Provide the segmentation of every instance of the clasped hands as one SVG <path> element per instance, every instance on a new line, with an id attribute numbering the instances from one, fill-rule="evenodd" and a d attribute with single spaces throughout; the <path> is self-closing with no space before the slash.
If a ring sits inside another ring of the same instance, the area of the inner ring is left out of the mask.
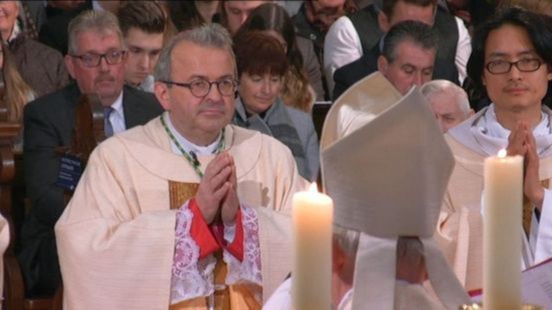
<path id="1" fill-rule="evenodd" d="M 507 152 L 509 156 L 516 155 L 520 155 L 524 157 L 524 175 L 523 190 L 525 195 L 538 210 L 541 210 L 544 197 L 544 189 L 540 183 L 539 174 L 539 159 L 536 148 L 536 143 L 530 127 L 524 122 L 520 120 L 514 130 L 512 130 L 508 139 L 508 143 Z"/>
<path id="2" fill-rule="evenodd" d="M 226 151 L 216 156 L 207 166 L 195 197 L 200 210 L 206 222 L 210 224 L 219 217 L 225 225 L 233 225 L 235 221 L 236 216 L 239 206 L 239 200 L 237 194 L 237 185 L 236 170 L 233 158 Z"/>

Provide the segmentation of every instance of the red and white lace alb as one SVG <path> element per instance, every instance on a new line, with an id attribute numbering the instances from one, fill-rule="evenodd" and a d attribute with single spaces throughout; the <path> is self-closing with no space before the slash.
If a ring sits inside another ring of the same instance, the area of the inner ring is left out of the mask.
<path id="1" fill-rule="evenodd" d="M 192 237 L 190 231 L 194 215 L 186 203 L 177 212 L 175 243 L 175 252 L 173 261 L 171 283 L 171 304 L 199 297 L 212 295 L 214 291 L 213 271 L 216 263 L 214 256 L 210 255 L 200 261 L 200 247 Z M 260 247 L 258 232 L 258 220 L 255 209 L 241 205 L 242 224 L 244 232 L 243 261 L 241 262 L 225 249 L 222 256 L 228 267 L 228 274 L 225 282 L 229 285 L 240 283 L 253 283 L 260 286 L 262 281 Z"/>

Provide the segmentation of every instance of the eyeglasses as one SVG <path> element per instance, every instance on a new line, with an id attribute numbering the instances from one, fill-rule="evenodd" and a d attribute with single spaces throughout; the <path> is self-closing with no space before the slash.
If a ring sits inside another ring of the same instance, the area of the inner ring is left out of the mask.
<path id="1" fill-rule="evenodd" d="M 72 57 L 80 59 L 85 67 L 93 68 L 99 66 L 102 58 L 105 58 L 107 64 L 112 65 L 119 64 L 123 59 L 127 52 L 122 50 L 118 50 L 116 51 L 111 51 L 107 53 L 98 55 L 98 54 L 89 53 L 81 55 L 71 55 Z"/>
<path id="2" fill-rule="evenodd" d="M 492 74 L 504 74 L 509 72 L 514 64 L 518 70 L 522 72 L 533 72 L 539 69 L 542 64 L 541 60 L 534 58 L 527 58 L 525 59 L 521 59 L 515 62 L 511 62 L 503 60 L 497 60 L 489 62 L 485 67 Z"/>
<path id="3" fill-rule="evenodd" d="M 195 80 L 190 83 L 183 83 L 171 81 L 161 80 L 160 82 L 164 83 L 168 85 L 175 85 L 181 87 L 188 88 L 193 96 L 200 98 L 205 97 L 210 91 L 213 84 L 217 85 L 218 90 L 222 96 L 233 96 L 236 90 L 238 84 L 236 80 L 228 78 L 222 80 L 210 82 L 206 80 L 202 79 Z"/>

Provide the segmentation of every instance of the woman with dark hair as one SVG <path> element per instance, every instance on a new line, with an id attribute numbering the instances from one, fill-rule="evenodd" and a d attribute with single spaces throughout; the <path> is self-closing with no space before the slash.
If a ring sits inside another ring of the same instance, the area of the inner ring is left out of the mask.
<path id="1" fill-rule="evenodd" d="M 239 83 L 239 97 L 236 101 L 236 111 L 233 122 L 240 126 L 259 131 L 265 134 L 272 136 L 289 147 L 296 161 L 299 172 L 303 177 L 311 181 L 316 179 L 319 165 L 319 151 L 318 140 L 310 114 L 285 105 L 281 99 L 280 94 L 283 87 L 284 78 L 289 66 L 283 47 L 275 38 L 258 31 L 249 31 L 238 34 L 234 39 L 234 46 L 238 71 Z"/>
<path id="2" fill-rule="evenodd" d="M 290 64 L 290 69 L 286 76 L 286 80 L 282 95 L 284 102 L 288 105 L 295 107 L 304 111 L 310 112 L 313 103 L 316 99 L 311 92 L 314 90 L 319 101 L 324 99 L 324 90 L 322 84 L 322 76 L 319 63 L 316 58 L 312 44 L 309 40 L 296 36 L 293 22 L 284 8 L 279 5 L 272 3 L 267 3 L 256 8 L 241 27 L 238 33 L 254 30 L 262 31 L 276 38 L 283 46 Z"/>

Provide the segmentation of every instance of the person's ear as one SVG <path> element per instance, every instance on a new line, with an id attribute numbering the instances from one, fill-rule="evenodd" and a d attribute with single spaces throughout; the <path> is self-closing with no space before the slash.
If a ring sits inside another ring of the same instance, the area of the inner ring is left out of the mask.
<path id="1" fill-rule="evenodd" d="M 386 58 L 382 55 L 381 54 L 378 58 L 377 62 L 378 70 L 385 76 L 388 69 L 389 63 Z"/>
<path id="2" fill-rule="evenodd" d="M 157 99 L 165 110 L 170 111 L 171 109 L 171 103 L 169 90 L 169 86 L 165 83 L 159 82 L 155 82 L 154 88 L 154 92 Z"/>
<path id="3" fill-rule="evenodd" d="M 15 15 L 19 17 L 21 12 L 20 11 L 20 7 L 16 2 L 15 9 Z M 23 5 L 22 2 L 21 5 Z"/>
<path id="4" fill-rule="evenodd" d="M 68 72 L 72 78 L 76 80 L 74 58 L 68 54 L 64 56 L 65 67 L 66 66 Z"/>
<path id="5" fill-rule="evenodd" d="M 389 18 L 388 17 L 383 11 L 380 11 L 378 14 L 377 18 L 380 29 L 385 33 L 387 33 L 391 27 Z"/>

